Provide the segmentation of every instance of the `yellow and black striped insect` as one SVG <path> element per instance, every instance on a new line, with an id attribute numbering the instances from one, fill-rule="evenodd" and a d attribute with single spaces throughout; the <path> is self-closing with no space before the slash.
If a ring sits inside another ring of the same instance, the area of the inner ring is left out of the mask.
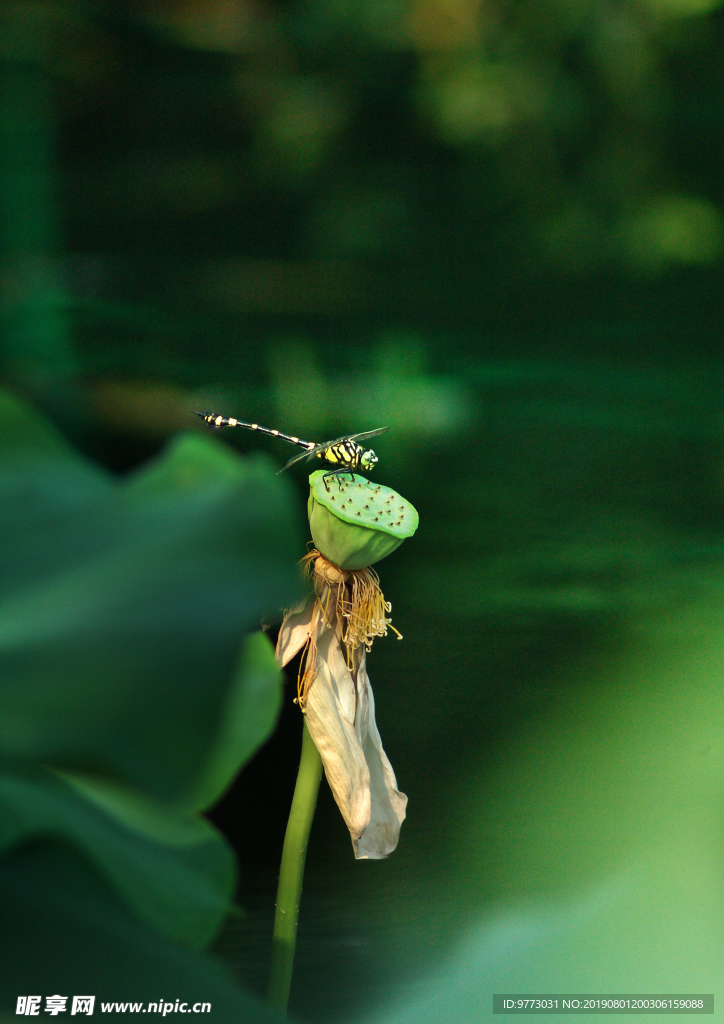
<path id="1" fill-rule="evenodd" d="M 353 475 L 359 469 L 368 472 L 373 469 L 379 458 L 372 449 L 366 449 L 357 442 L 377 436 L 385 432 L 388 427 L 341 437 L 321 444 L 309 441 L 252 423 L 248 423 L 216 414 L 198 412 L 197 415 L 213 428 L 218 429 L 225 427 L 240 427 L 261 432 L 287 441 L 305 449 L 303 453 L 295 456 L 289 460 L 280 473 L 299 461 L 317 457 L 337 467 L 324 475 L 325 487 L 329 490 L 327 479 L 334 476 L 340 482 L 339 478 L 345 474 Z"/>

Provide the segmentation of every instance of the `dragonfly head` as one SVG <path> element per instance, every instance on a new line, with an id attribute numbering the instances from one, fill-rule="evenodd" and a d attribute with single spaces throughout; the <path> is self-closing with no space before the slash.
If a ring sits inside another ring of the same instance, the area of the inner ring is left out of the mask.
<path id="1" fill-rule="evenodd" d="M 360 465 L 363 471 L 371 471 L 374 467 L 378 460 L 378 458 L 373 450 L 364 451 L 360 460 Z"/>

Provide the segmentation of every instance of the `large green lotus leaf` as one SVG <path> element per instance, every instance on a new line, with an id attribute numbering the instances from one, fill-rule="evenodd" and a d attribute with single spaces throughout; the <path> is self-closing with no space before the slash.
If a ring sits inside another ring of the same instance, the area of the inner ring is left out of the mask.
<path id="1" fill-rule="evenodd" d="M 58 838 L 81 848 L 110 886 L 139 917 L 169 937 L 193 945 L 204 945 L 213 938 L 230 906 L 235 881 L 234 856 L 223 839 L 207 821 L 197 816 L 183 816 L 136 792 L 114 793 L 106 801 L 104 791 L 95 792 L 93 781 L 66 779 L 44 770 L 29 769 L 0 772 L 0 849 L 5 853 L 32 838 Z"/>
<path id="2" fill-rule="evenodd" d="M 111 495 L 117 490 L 111 475 L 78 454 L 43 417 L 11 396 L 0 391 L 0 595 L 4 595 L 40 572 L 49 573 L 56 566 L 67 565 L 89 549 L 95 537 L 67 531 L 64 545 L 57 544 L 58 529 L 71 524 L 79 510 L 85 510 L 91 502 Z M 71 543 L 72 538 L 81 546 L 79 551 Z"/>
<path id="3" fill-rule="evenodd" d="M 139 792 L 96 777 L 82 776 L 64 772 L 63 777 L 106 811 L 130 827 L 162 842 L 184 841 L 176 835 L 175 824 L 180 818 L 185 822 L 189 813 L 209 808 L 221 798 L 243 766 L 270 734 L 276 722 L 281 702 L 283 677 L 268 637 L 260 630 L 249 635 L 244 642 L 236 671 L 221 718 L 219 732 L 209 752 L 209 756 L 188 801 L 175 801 L 172 806 L 160 805 L 160 810 L 170 813 L 159 814 L 159 802 Z"/>
<path id="4" fill-rule="evenodd" d="M 712 599 L 704 605 L 638 626 L 638 636 L 628 633 L 626 650 L 617 658 L 589 659 L 575 687 L 550 706 L 549 713 L 503 745 L 485 769 L 469 763 L 454 797 L 449 823 L 456 887 L 470 905 L 486 908 L 485 916 L 435 974 L 421 979 L 415 998 L 371 1018 L 377 1024 L 469 1024 L 493 1019 L 494 993 L 674 994 L 721 993 L 724 982 L 724 874 L 722 870 L 722 793 L 724 789 L 724 604 Z M 450 910 L 444 905 L 424 922 L 429 931 L 444 926 Z"/>
<path id="5" fill-rule="evenodd" d="M 0 976 L 0 1012 L 14 1016 L 18 994 L 68 995 L 66 1015 L 71 1020 L 72 995 L 96 995 L 93 1019 L 128 1022 L 130 1012 L 102 1011 L 102 1003 L 167 1002 L 211 1003 L 211 1009 L 200 1019 L 211 1019 L 222 1024 L 279 1024 L 282 1018 L 237 988 L 214 961 L 204 955 L 169 942 L 124 911 L 102 877 L 73 849 L 48 841 L 29 845 L 0 861 L 0 956 L 3 966 Z M 45 997 L 40 1012 L 44 1017 Z"/>
<path id="6" fill-rule="evenodd" d="M 198 809 L 206 809 L 218 801 L 240 770 L 271 732 L 276 722 L 282 699 L 282 675 L 270 641 L 263 632 L 249 634 L 245 642 L 233 684 L 228 694 L 221 721 L 221 729 L 204 770 L 198 781 L 193 794 L 193 806 Z"/>
<path id="7" fill-rule="evenodd" d="M 240 640 L 265 612 L 293 603 L 299 587 L 295 564 L 301 545 L 293 515 L 291 495 L 265 459 L 242 459 L 212 439 L 188 434 L 174 441 L 162 456 L 131 478 L 116 484 L 83 463 L 30 411 L 7 399 L 0 406 L 0 481 L 3 503 L 0 556 L 0 754 L 102 775 L 145 788 L 160 798 L 188 798 L 200 774 L 207 770 L 236 670 Z M 263 717 L 251 720 L 245 742 L 248 750 L 265 737 L 254 733 Z"/>
<path id="8" fill-rule="evenodd" d="M 474 927 L 455 952 L 416 985 L 412 998 L 408 981 L 405 1000 L 365 1019 L 365 1024 L 479 1024 L 510 1019 L 493 1011 L 493 995 L 595 995 L 714 994 L 717 1000 L 724 984 L 721 868 L 710 847 L 704 858 L 682 845 L 669 847 L 621 867 L 607 879 L 567 900 L 550 900 L 509 910 Z M 561 1020 L 563 1015 L 531 1014 L 511 1015 L 517 1021 Z"/>

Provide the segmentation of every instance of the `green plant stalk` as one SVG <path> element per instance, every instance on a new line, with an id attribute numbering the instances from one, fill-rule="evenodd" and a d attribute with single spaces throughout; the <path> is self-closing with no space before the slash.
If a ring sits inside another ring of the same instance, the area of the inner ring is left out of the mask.
<path id="1" fill-rule="evenodd" d="M 276 905 L 271 966 L 267 997 L 268 1003 L 283 1014 L 286 1014 L 292 977 L 301 892 L 308 841 L 315 810 L 322 771 L 322 761 L 305 723 L 303 727 L 302 750 L 298 775 L 283 846 Z"/>

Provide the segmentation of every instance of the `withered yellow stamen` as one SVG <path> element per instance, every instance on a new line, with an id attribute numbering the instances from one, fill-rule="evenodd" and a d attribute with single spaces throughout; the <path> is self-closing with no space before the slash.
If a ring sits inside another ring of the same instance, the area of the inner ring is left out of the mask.
<path id="1" fill-rule="evenodd" d="M 302 654 L 297 683 L 297 703 L 304 712 L 308 692 L 316 673 L 317 652 L 315 639 L 322 618 L 328 627 L 333 628 L 330 607 L 333 601 L 333 612 L 340 625 L 342 642 L 349 671 L 355 671 L 359 664 L 359 657 L 354 654 L 362 646 L 369 652 L 375 637 L 386 635 L 389 628 L 402 640 L 401 635 L 387 616 L 391 609 L 391 604 L 385 600 L 377 574 L 371 567 L 359 570 L 342 570 L 322 556 L 318 550 L 312 549 L 300 562 L 313 582 L 316 596 L 312 613 L 309 638 Z"/>

